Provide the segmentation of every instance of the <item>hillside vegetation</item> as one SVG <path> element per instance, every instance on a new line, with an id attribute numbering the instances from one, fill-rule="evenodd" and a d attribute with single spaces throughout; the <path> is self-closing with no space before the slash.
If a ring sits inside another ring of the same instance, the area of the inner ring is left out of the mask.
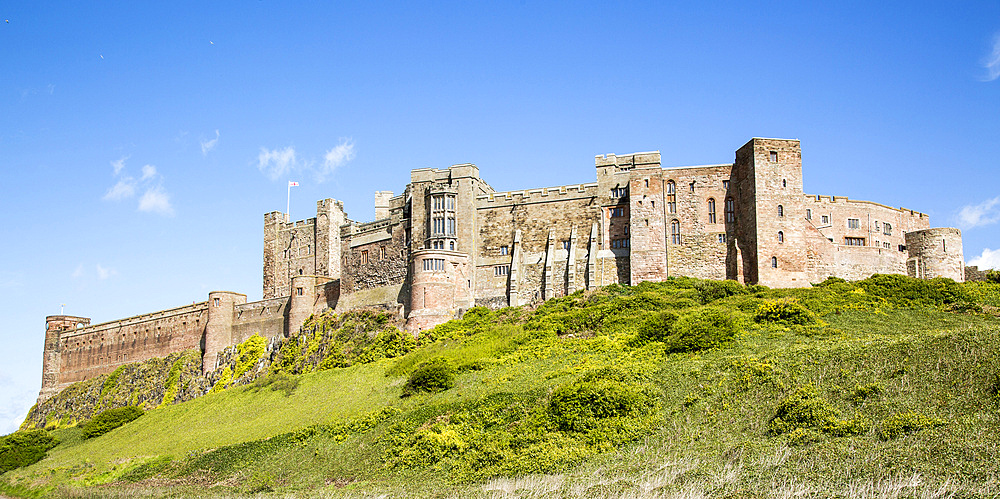
<path id="1" fill-rule="evenodd" d="M 808 289 L 788 290 L 682 278 L 630 287 L 615 285 L 548 301 L 535 308 L 475 309 L 414 339 L 400 332 L 389 316 L 371 311 L 313 316 L 298 337 L 271 346 L 255 336 L 231 352 L 231 362 L 212 375 L 209 394 L 172 405 L 158 404 L 136 419 L 102 435 L 84 439 L 85 423 L 52 429 L 35 464 L 16 464 L 0 478 L 0 494 L 24 497 L 236 496 L 243 495 L 506 497 L 792 497 L 993 497 L 1000 492 L 1000 284 L 968 283 L 878 275 L 856 283 L 833 279 Z"/>

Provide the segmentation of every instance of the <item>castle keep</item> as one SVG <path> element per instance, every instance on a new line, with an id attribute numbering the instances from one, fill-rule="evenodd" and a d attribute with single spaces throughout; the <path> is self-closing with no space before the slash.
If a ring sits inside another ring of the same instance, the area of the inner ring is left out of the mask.
<path id="1" fill-rule="evenodd" d="M 95 325 L 87 317 L 47 316 L 41 401 L 74 382 L 112 371 L 120 365 L 194 348 L 202 350 L 204 370 L 214 369 L 219 351 L 256 333 L 269 337 L 293 335 L 309 315 L 330 308 L 341 311 L 359 307 L 378 307 L 398 312 L 412 333 L 455 318 L 472 306 L 498 307 L 523 305 L 613 283 L 632 284 L 675 276 L 735 280 L 774 287 L 804 287 L 832 276 L 855 280 L 877 273 L 905 274 L 921 278 L 946 277 L 962 282 L 964 275 L 961 232 L 953 228 L 931 228 L 925 213 L 842 197 L 804 194 L 800 145 L 797 140 L 754 138 L 737 150 L 732 164 L 663 168 L 659 152 L 596 156 L 596 182 L 497 193 L 470 163 L 442 169 L 416 169 L 400 195 L 381 190 L 375 194 L 375 220 L 362 223 L 349 219 L 341 202 L 332 199 L 318 200 L 316 217 L 293 222 L 281 211 L 264 214 L 263 301 L 247 302 L 245 294 L 212 291 L 205 302 Z"/>

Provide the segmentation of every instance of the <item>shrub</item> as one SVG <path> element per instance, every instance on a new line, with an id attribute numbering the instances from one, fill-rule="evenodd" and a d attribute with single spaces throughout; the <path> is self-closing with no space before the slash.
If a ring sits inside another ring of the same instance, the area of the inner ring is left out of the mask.
<path id="1" fill-rule="evenodd" d="M 44 458 L 48 450 L 58 445 L 58 440 L 45 430 L 29 430 L 27 431 L 20 431 L 0 438 L 0 475 L 14 469 L 32 464 Z"/>
<path id="2" fill-rule="evenodd" d="M 899 307 L 912 307 L 950 305 L 973 301 L 958 283 L 950 279 L 944 278 L 936 278 L 928 280 L 911 278 L 906 276 L 894 274 L 877 274 L 857 283 L 868 294 L 881 298 Z"/>
<path id="3" fill-rule="evenodd" d="M 416 369 L 409 377 L 403 388 L 402 396 L 407 396 L 422 392 L 440 392 L 451 388 L 454 384 L 455 370 L 442 359 L 436 359 Z"/>
<path id="4" fill-rule="evenodd" d="M 850 396 L 851 401 L 858 405 L 869 398 L 877 396 L 883 392 L 883 388 L 877 383 L 868 383 L 870 384 L 863 385 L 857 384 Z"/>
<path id="5" fill-rule="evenodd" d="M 144 414 L 143 410 L 139 407 L 135 406 L 126 406 L 124 407 L 109 409 L 102 412 L 82 426 L 82 434 L 84 438 L 92 438 L 97 437 L 136 419 Z"/>
<path id="6" fill-rule="evenodd" d="M 985 277 L 985 281 L 991 283 L 995 283 L 1000 284 L 1000 270 L 987 270 Z"/>
<path id="7" fill-rule="evenodd" d="M 667 310 L 652 315 L 639 330 L 634 343 L 636 347 L 652 341 L 667 342 L 673 331 L 674 326 L 680 316 L 676 312 Z"/>
<path id="8" fill-rule="evenodd" d="M 255 333 L 237 346 L 238 354 L 238 359 L 235 370 L 233 373 L 233 379 L 237 379 L 257 364 L 257 363 L 265 353 L 267 342 L 263 337 Z"/>
<path id="9" fill-rule="evenodd" d="M 804 325 L 812 323 L 816 321 L 815 314 L 804 306 L 793 301 L 786 300 L 776 301 L 769 300 L 759 306 L 754 317 L 755 322 L 762 323 L 769 323 L 791 325 Z"/>
<path id="10" fill-rule="evenodd" d="M 610 418 L 627 418 L 642 415 L 652 408 L 652 397 L 636 384 L 627 380 L 627 376 L 620 372 L 612 371 L 594 373 L 562 386 L 553 393 L 549 403 L 548 411 L 553 422 L 563 431 L 587 431 L 597 426 L 599 420 Z"/>
<path id="11" fill-rule="evenodd" d="M 798 388 L 791 394 L 780 402 L 774 415 L 768 423 L 768 431 L 773 435 L 788 434 L 792 442 L 799 441 L 803 444 L 811 439 L 803 438 L 807 433 L 799 430 L 814 430 L 834 436 L 843 436 L 859 434 L 865 431 L 866 425 L 862 419 L 842 420 L 838 418 L 838 413 L 827 401 L 820 397 L 816 389 L 811 384 Z"/>
<path id="12" fill-rule="evenodd" d="M 699 281 L 696 287 L 701 295 L 702 303 L 706 304 L 719 299 L 739 294 L 746 294 L 749 290 L 742 284 L 733 280 L 716 281 L 712 280 Z"/>
<path id="13" fill-rule="evenodd" d="M 731 311 L 708 307 L 686 313 L 679 317 L 672 327 L 669 335 L 665 340 L 668 352 L 686 352 L 702 350 L 723 346 L 734 338 L 738 330 L 738 319 Z"/>
<path id="14" fill-rule="evenodd" d="M 938 427 L 947 423 L 943 420 L 938 418 L 930 417 L 910 411 L 891 416 L 882 422 L 879 429 L 879 436 L 884 440 L 890 440 L 896 438 L 901 435 L 914 432 L 924 429 Z"/>

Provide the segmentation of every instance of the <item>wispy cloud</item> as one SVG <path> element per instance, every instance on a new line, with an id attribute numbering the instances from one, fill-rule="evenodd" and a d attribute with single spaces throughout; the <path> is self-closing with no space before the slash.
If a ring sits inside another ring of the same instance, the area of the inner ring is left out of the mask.
<path id="1" fill-rule="evenodd" d="M 141 180 L 144 181 L 151 179 L 155 177 L 157 173 L 156 167 L 152 165 L 147 165 L 142 166 L 142 175 Z"/>
<path id="2" fill-rule="evenodd" d="M 77 279 L 81 278 L 84 274 L 84 266 L 81 262 L 76 268 L 71 275 L 72 275 L 72 278 Z"/>
<path id="3" fill-rule="evenodd" d="M 122 170 L 125 166 L 125 162 L 128 158 L 128 156 L 124 156 L 119 159 L 111 162 L 114 171 L 114 175 L 118 175 Z"/>
<path id="4" fill-rule="evenodd" d="M 273 180 L 283 177 L 293 169 L 297 164 L 296 153 L 293 147 L 289 146 L 281 150 L 276 149 L 270 150 L 262 147 L 258 159 L 258 169 Z"/>
<path id="5" fill-rule="evenodd" d="M 978 266 L 981 270 L 989 268 L 1000 270 L 1000 249 L 992 250 L 988 248 L 984 248 L 982 254 L 979 256 L 967 261 L 967 264 L 973 266 Z"/>
<path id="6" fill-rule="evenodd" d="M 141 211 L 155 213 L 166 216 L 171 216 L 175 213 L 170 201 L 170 197 L 159 185 L 146 190 L 140 200 L 138 209 Z"/>
<path id="7" fill-rule="evenodd" d="M 210 140 L 201 139 L 201 148 L 203 156 L 215 148 L 219 140 L 220 135 L 219 130 L 215 130 L 215 138 Z"/>
<path id="8" fill-rule="evenodd" d="M 141 177 L 137 180 L 125 172 L 125 162 L 128 157 L 123 157 L 118 160 L 111 162 L 117 182 L 109 189 L 102 198 L 107 201 L 119 201 L 132 198 L 136 195 L 137 190 L 144 189 L 144 193 L 140 198 L 138 204 L 138 210 L 168 216 L 173 216 L 174 212 L 169 195 L 162 186 L 162 177 L 155 166 L 150 164 L 144 165 L 141 169 Z"/>
<path id="9" fill-rule="evenodd" d="M 992 48 L 992 52 L 983 59 L 983 65 L 986 70 L 985 81 L 993 81 L 1000 78 L 1000 32 L 994 35 Z"/>
<path id="10" fill-rule="evenodd" d="M 335 170 L 355 158 L 355 150 L 353 140 L 341 138 L 339 144 L 326 152 L 323 165 L 317 174 L 317 178 L 321 182 L 327 177 L 333 174 Z"/>
<path id="11" fill-rule="evenodd" d="M 118 273 L 114 269 L 105 267 L 100 264 L 96 264 L 96 268 L 97 274 L 99 279 L 103 280 L 107 279 L 112 276 L 116 275 Z"/>
<path id="12" fill-rule="evenodd" d="M 960 225 L 964 228 L 971 228 L 993 224 L 1000 221 L 1000 195 L 976 205 L 968 205 L 962 208 L 958 215 Z"/>
<path id="13" fill-rule="evenodd" d="M 131 177 L 125 176 L 109 189 L 103 197 L 104 200 L 113 201 L 118 201 L 132 197 L 135 193 L 136 181 Z"/>

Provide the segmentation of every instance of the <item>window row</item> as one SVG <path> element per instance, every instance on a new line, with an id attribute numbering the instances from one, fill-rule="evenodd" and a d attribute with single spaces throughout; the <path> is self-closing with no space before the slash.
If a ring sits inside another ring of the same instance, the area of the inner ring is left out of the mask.
<path id="1" fill-rule="evenodd" d="M 445 268 L 444 263 L 444 259 L 436 258 L 425 258 L 422 260 L 423 270 L 428 271 L 443 271 Z"/>

